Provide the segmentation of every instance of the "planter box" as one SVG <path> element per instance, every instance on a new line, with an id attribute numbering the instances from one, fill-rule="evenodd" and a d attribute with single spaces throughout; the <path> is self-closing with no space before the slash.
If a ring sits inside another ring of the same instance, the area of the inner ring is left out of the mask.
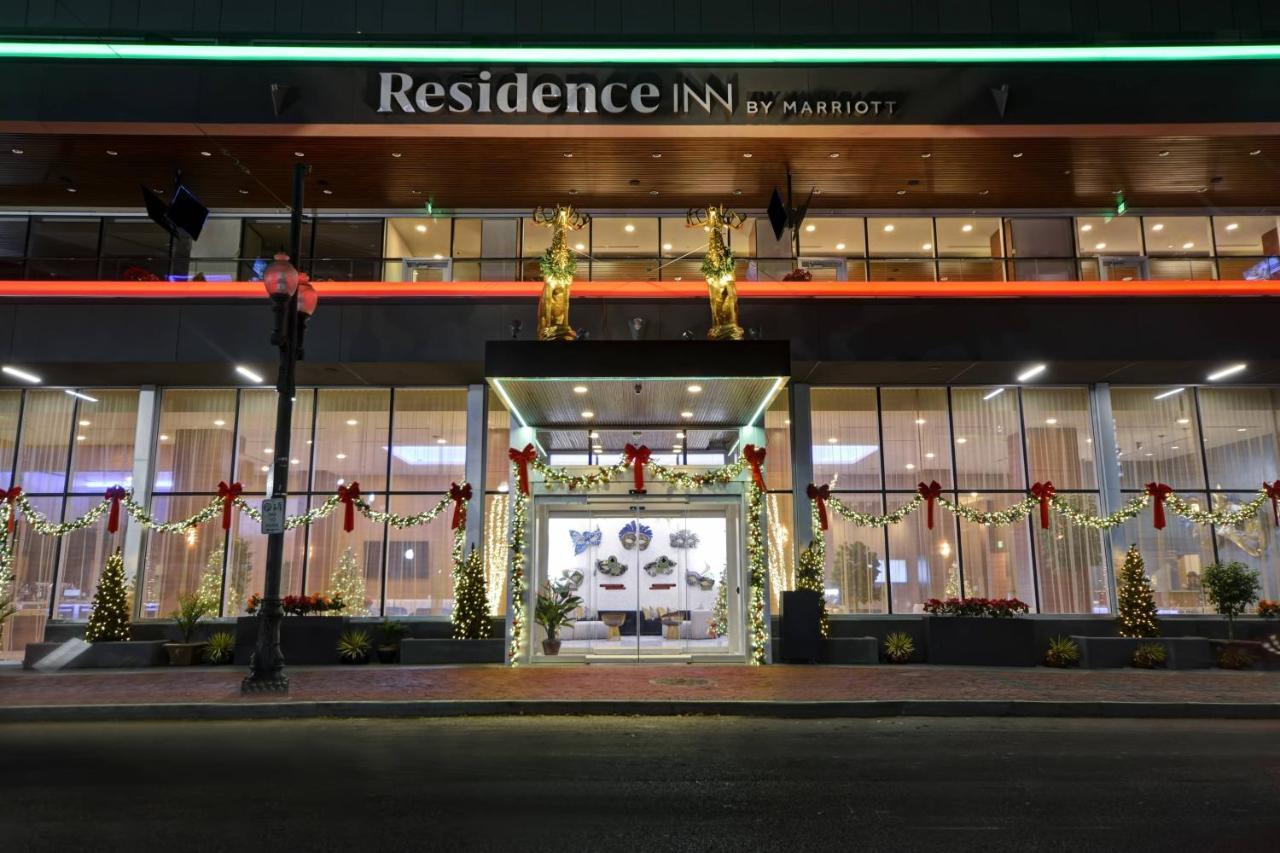
<path id="1" fill-rule="evenodd" d="M 1035 624 L 1033 620 L 1020 618 L 995 618 L 940 616 L 930 616 L 925 619 L 927 659 L 929 664 L 991 666 L 1035 666 L 1040 662 L 1041 652 L 1035 641 Z"/>
<path id="2" fill-rule="evenodd" d="M 878 643 L 875 637 L 846 637 L 823 639 L 819 660 L 823 664 L 878 664 Z"/>
<path id="3" fill-rule="evenodd" d="M 339 637 L 348 626 L 348 618 L 339 616 L 285 616 L 281 621 L 281 648 L 286 664 L 297 665 L 312 665 L 335 664 L 339 662 L 337 648 Z M 234 663 L 238 665 L 248 665 L 256 645 L 258 634 L 258 619 L 255 615 L 237 618 Z M 376 635 L 370 627 L 371 638 L 376 639 Z"/>
<path id="4" fill-rule="evenodd" d="M 500 637 L 480 640 L 456 639 L 416 639 L 406 638 L 400 642 L 400 664 L 458 664 L 501 663 L 505 662 L 505 640 Z"/>
<path id="5" fill-rule="evenodd" d="M 93 668 L 130 668 L 168 665 L 168 658 L 165 648 L 166 640 L 152 641 L 110 641 L 93 643 L 81 654 L 65 665 L 66 669 Z M 62 643 L 47 642 L 27 644 L 22 667 L 28 670 Z"/>
<path id="6" fill-rule="evenodd" d="M 1280 656 L 1269 652 L 1263 645 L 1261 641 L 1245 640 L 1235 639 L 1237 640 L 1210 640 L 1211 658 L 1214 666 L 1217 666 L 1218 657 L 1223 650 L 1229 647 L 1233 647 L 1243 651 L 1251 657 L 1253 662 L 1250 668 L 1255 669 L 1275 670 L 1280 669 Z"/>
<path id="7" fill-rule="evenodd" d="M 1080 664 L 1081 668 L 1116 668 L 1131 667 L 1134 652 L 1141 645 L 1153 643 L 1164 646 L 1167 657 L 1164 669 L 1205 669 L 1211 667 L 1213 660 L 1209 640 L 1205 638 L 1185 637 L 1137 638 L 1074 636 L 1070 637 L 1079 645 L 1081 654 Z"/>

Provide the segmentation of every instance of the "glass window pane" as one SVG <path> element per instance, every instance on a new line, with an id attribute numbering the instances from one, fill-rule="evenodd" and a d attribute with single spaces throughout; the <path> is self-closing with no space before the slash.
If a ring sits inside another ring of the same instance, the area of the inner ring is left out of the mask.
<path id="1" fill-rule="evenodd" d="M 880 529 L 856 526 L 832 514 L 826 540 L 825 597 L 829 613 L 888 613 L 884 531 Z M 859 512 L 880 514 L 884 511 L 881 496 L 845 495 L 840 498 L 845 504 Z"/>
<path id="2" fill-rule="evenodd" d="M 233 425 L 235 420 L 236 391 L 221 389 L 165 389 L 161 397 L 153 492 L 192 492 L 210 494 L 215 493 L 218 483 L 230 476 Z"/>
<path id="3" fill-rule="evenodd" d="M 397 491 L 445 492 L 452 482 L 462 483 L 465 479 L 466 431 L 466 391 L 462 389 L 398 389 L 395 394 L 394 431 L 392 445 L 392 488 Z"/>
<path id="4" fill-rule="evenodd" d="M 1142 236 L 1139 218 L 1089 217 L 1078 217 L 1076 223 L 1079 251 L 1081 256 L 1135 256 L 1143 254 Z"/>
<path id="5" fill-rule="evenodd" d="M 61 538 L 58 579 L 54 608 L 55 618 L 63 620 L 86 620 L 96 587 L 108 556 L 119 546 L 123 544 L 129 520 L 128 514 L 122 511 L 120 529 L 115 535 L 108 533 L 105 520 L 73 532 Z M 100 495 L 73 497 L 67 500 L 66 517 L 73 519 L 82 515 L 100 503 Z"/>
<path id="6" fill-rule="evenodd" d="M 950 512 L 935 510 L 935 527 L 928 530 L 926 511 L 922 508 L 897 525 L 889 525 L 888 543 L 889 547 L 888 573 L 891 589 L 891 610 L 895 613 L 922 613 L 924 603 L 931 598 L 943 598 L 961 595 L 955 516 Z M 905 503 L 909 495 L 889 495 L 888 510 L 893 510 Z"/>
<path id="7" fill-rule="evenodd" d="M 549 248 L 553 235 L 551 226 L 539 224 L 530 218 L 521 219 L 521 230 L 522 256 L 528 258 L 539 257 Z M 572 242 L 581 242 L 585 245 L 590 232 L 589 226 L 573 236 Z"/>
<path id="8" fill-rule="evenodd" d="M 864 257 L 866 253 L 866 237 L 864 220 L 859 217 L 808 217 L 801 232 L 801 253 L 806 256 L 849 256 Z"/>
<path id="9" fill-rule="evenodd" d="M 260 278 L 262 272 L 277 252 L 288 252 L 290 240 L 290 223 L 286 217 L 263 219 L 245 219 L 240 257 L 250 262 L 256 278 Z M 312 222 L 305 218 L 302 225 L 301 243 L 305 250 L 311 245 Z"/>
<path id="10" fill-rule="evenodd" d="M 1212 245 L 1209 230 L 1209 217 L 1204 217 L 1155 216 L 1157 217 L 1143 217 L 1147 254 L 1154 256 L 1163 255 L 1188 255 L 1207 256 L 1211 254 Z"/>
<path id="11" fill-rule="evenodd" d="M 263 593 L 266 561 L 267 536 L 262 534 L 260 525 L 243 513 L 233 513 L 230 542 L 231 552 L 225 560 L 226 576 L 223 588 L 223 613 L 227 616 L 246 615 L 245 608 L 249 596 Z M 303 566 L 305 551 L 305 528 L 299 527 L 285 532 L 280 595 L 296 595 L 301 593 Z M 286 503 L 286 515 L 299 515 L 307 510 L 306 497 L 289 497 Z M 220 542 L 218 548 L 209 556 L 208 565 L 220 566 L 224 561 Z M 260 510 L 262 498 L 252 497 L 245 500 L 250 505 Z M 340 507 L 337 514 L 343 513 Z"/>
<path id="12" fill-rule="evenodd" d="M 1213 218 L 1214 240 L 1217 255 L 1246 256 L 1260 257 L 1280 254 L 1280 232 L 1277 227 L 1278 221 L 1275 216 L 1219 216 Z"/>
<path id="13" fill-rule="evenodd" d="M 935 222 L 937 243 L 937 254 L 942 257 L 985 257 L 998 258 L 1004 255 L 1000 218 L 978 217 L 938 217 Z"/>
<path id="14" fill-rule="evenodd" d="M 163 279 L 169 274 L 170 234 L 148 219 L 112 219 L 103 220 L 101 254 L 103 259 L 102 274 L 104 278 L 134 280 Z"/>
<path id="15" fill-rule="evenodd" d="M 0 258 L 23 258 L 26 254 L 28 221 L 27 217 L 0 217 Z"/>
<path id="16" fill-rule="evenodd" d="M 959 488 L 982 491 L 993 490 L 1022 490 L 1026 488 L 1022 451 L 1021 427 L 1017 394 L 1007 392 L 992 396 L 990 388 L 956 389 L 951 392 L 956 464 Z"/>
<path id="17" fill-rule="evenodd" d="M 1262 588 L 1260 598 L 1270 600 L 1280 600 L 1280 533 L 1269 518 L 1270 505 L 1264 505 L 1263 511 L 1238 527 L 1221 527 L 1215 528 L 1219 559 L 1224 562 L 1233 560 L 1242 562 L 1259 572 Z M 1214 510 L 1234 510 L 1254 497 L 1256 492 L 1211 494 Z"/>
<path id="18" fill-rule="evenodd" d="M 388 424 L 390 401 L 390 389 L 318 389 L 318 411 L 316 419 L 312 492 L 331 493 L 341 484 L 359 483 L 363 491 L 381 492 L 386 490 L 388 449 Z"/>
<path id="19" fill-rule="evenodd" d="M 390 527 L 387 559 L 385 616 L 389 618 L 423 616 L 447 616 L 452 612 L 454 596 L 452 570 L 453 533 L 445 516 L 430 524 L 402 529 Z M 400 514 L 414 514 L 429 508 L 437 502 L 437 495 L 396 495 L 391 498 L 391 510 Z"/>
<path id="20" fill-rule="evenodd" d="M 590 247 L 591 254 L 596 257 L 615 256 L 657 256 L 659 247 L 658 232 L 658 219 L 635 216 L 633 217 L 598 217 L 593 220 Z"/>
<path id="21" fill-rule="evenodd" d="M 26 391 L 15 482 L 30 494 L 61 493 L 65 490 L 72 422 L 75 398 L 55 389 Z"/>
<path id="22" fill-rule="evenodd" d="M 964 578 L 963 596 L 994 598 L 1019 598 L 1035 612 L 1036 604 L 1029 529 L 1026 523 L 1007 525 L 982 525 L 960 520 L 960 537 Z M 1005 509 L 1022 499 L 1022 495 L 968 493 L 960 494 L 960 503 L 979 511 L 987 512 Z"/>
<path id="23" fill-rule="evenodd" d="M 1214 561 L 1211 528 L 1194 524 L 1172 513 L 1167 513 L 1167 527 L 1161 531 L 1154 530 L 1149 510 L 1112 530 L 1113 561 L 1117 569 L 1122 565 L 1128 545 L 1136 542 L 1143 558 L 1145 574 L 1151 579 L 1158 611 L 1168 614 L 1212 612 L 1201 584 L 1203 569 Z M 1201 508 L 1205 508 L 1205 496 L 1186 492 L 1183 497 Z"/>
<path id="24" fill-rule="evenodd" d="M 790 490 L 792 486 L 791 467 L 788 461 L 791 457 L 791 437 L 789 392 L 784 389 L 774 398 L 764 416 L 763 423 L 767 456 L 764 468 L 766 487 L 771 490 Z"/>
<path id="25" fill-rule="evenodd" d="M 141 618 L 169 618 L 177 608 L 180 595 L 197 592 L 202 578 L 208 575 L 219 576 L 222 570 L 222 550 L 226 536 L 221 527 L 221 515 L 216 515 L 213 520 L 191 528 L 184 534 L 149 533 L 140 593 L 142 598 Z M 208 494 L 182 497 L 158 496 L 152 498 L 150 509 L 155 519 L 162 522 L 190 517 L 208 505 L 211 499 Z"/>
<path id="26" fill-rule="evenodd" d="M 918 389 L 884 388 L 881 393 L 882 421 L 884 440 L 886 489 L 915 491 L 919 483 L 936 481 L 945 487 L 951 487 L 951 440 L 949 432 L 946 394 L 945 389 L 935 388 Z"/>
<path id="27" fill-rule="evenodd" d="M 1219 387 L 1198 389 L 1205 452 L 1209 470 L 1209 483 L 1212 489 L 1253 489 L 1259 478 L 1273 475 L 1280 470 L 1280 452 L 1276 449 L 1280 430 L 1277 424 L 1277 413 L 1280 409 L 1280 393 L 1275 389 L 1235 387 Z"/>
<path id="28" fill-rule="evenodd" d="M 16 389 L 11 390 L 0 390 L 0 482 L 6 490 L 12 485 L 12 471 L 15 443 L 17 437 L 19 416 L 22 403 L 22 392 Z"/>
<path id="29" fill-rule="evenodd" d="M 314 280 L 357 281 L 379 281 L 382 277 L 383 219 L 341 219 L 319 219 L 316 228 L 316 238 L 313 245 L 304 244 L 303 265 Z"/>
<path id="30" fill-rule="evenodd" d="M 867 236 L 871 257 L 909 258 L 918 257 L 933 257 L 934 253 L 933 219 L 924 218 L 892 217 L 888 218 L 868 218 L 867 223 Z"/>
<path id="31" fill-rule="evenodd" d="M 306 594 L 327 593 L 342 593 L 346 606 L 344 613 L 350 616 L 380 615 L 381 583 L 383 560 L 384 525 L 372 522 L 356 512 L 353 532 L 348 533 L 343 530 L 343 509 L 339 509 L 325 519 L 310 526 L 305 588 Z M 369 494 L 363 496 L 378 509 L 384 508 L 386 496 Z M 359 593 L 362 580 L 364 591 L 362 598 Z"/>
<path id="32" fill-rule="evenodd" d="M 876 394 L 875 389 L 815 388 L 811 392 L 811 410 L 813 441 L 812 455 L 815 483 L 835 482 L 833 488 L 840 490 L 879 490 L 882 485 Z"/>
<path id="33" fill-rule="evenodd" d="M 682 257 L 687 256 L 699 264 L 708 244 L 708 232 L 701 228 L 689 226 L 684 217 L 661 218 L 661 253 L 664 258 Z M 724 240 L 729 241 L 729 229 L 724 230 Z"/>
<path id="34" fill-rule="evenodd" d="M 1010 243 L 1009 254 L 1022 259 L 1060 259 L 1074 257 L 1075 245 L 1072 232 L 1072 220 L 1064 217 L 1020 217 L 1007 219 L 1007 226 Z"/>
<path id="35" fill-rule="evenodd" d="M 1026 440 L 1030 477 L 1033 482 L 1051 481 L 1059 489 L 1096 489 L 1097 479 L 1091 427 L 1088 390 L 1083 388 L 1025 388 L 1021 391 L 1026 431 Z"/>
<path id="36" fill-rule="evenodd" d="M 781 604 L 781 591 L 795 589 L 795 551 L 792 546 L 793 532 L 793 496 L 788 492 L 774 492 L 766 494 L 765 505 L 767 524 L 765 528 L 768 580 L 772 608 L 776 611 Z"/>
<path id="37" fill-rule="evenodd" d="M 384 253 L 387 259 L 414 259 L 443 262 L 449 257 L 450 247 L 451 220 L 431 217 L 403 217 L 386 220 Z M 410 281 L 443 280 L 443 273 L 436 275 L 437 270 L 433 267 L 416 268 L 417 264 L 406 264 L 389 260 L 384 274 L 388 281 Z"/>
<path id="38" fill-rule="evenodd" d="M 81 389 L 81 393 L 97 401 L 79 400 L 77 414 L 77 439 L 74 444 L 71 468 L 71 491 L 101 496 L 106 489 L 118 485 L 131 487 L 135 437 L 137 424 L 138 391 L 134 389 L 91 389 Z"/>
<path id="39" fill-rule="evenodd" d="M 1174 388 L 1156 387 L 1112 388 L 1111 395 L 1121 473 L 1121 488 L 1140 491 L 1147 482 L 1162 482 L 1176 489 L 1203 489 L 1205 485 L 1192 392 L 1186 391 L 1168 394 Z"/>
<path id="40" fill-rule="evenodd" d="M 57 538 L 38 535 L 19 535 L 17 540 L 13 569 L 15 578 L 13 583 L 15 612 L 6 623 L 3 632 L 3 650 L 7 652 L 21 652 L 27 643 L 43 641 L 52 591 Z M 29 497 L 31 505 L 54 522 L 62 521 L 62 497 Z M 89 595 L 90 602 L 93 594 L 91 589 Z"/>
<path id="41" fill-rule="evenodd" d="M 277 392 L 273 389 L 246 389 L 241 392 L 238 425 L 239 433 L 236 440 L 236 480 L 242 484 L 246 493 L 264 494 L 269 491 L 273 465 Z M 305 491 L 309 478 L 311 452 L 310 443 L 314 389 L 298 389 L 293 408 L 290 447 L 291 458 L 299 461 L 289 467 L 288 491 L 298 492 Z"/>
<path id="42" fill-rule="evenodd" d="M 1101 531 L 1072 523 L 1055 513 L 1050 513 L 1050 529 L 1040 530 L 1036 511 L 1033 518 L 1041 612 L 1064 614 L 1102 614 L 1110 612 L 1110 593 Z M 1062 496 L 1069 504 L 1082 511 L 1097 515 L 1101 513 L 1097 496 L 1075 494 Z"/>
<path id="43" fill-rule="evenodd" d="M 506 586 L 509 556 L 509 524 L 510 498 L 507 491 L 484 496 L 483 549 L 484 570 L 491 614 L 497 615 L 505 614 L 507 593 Z"/>

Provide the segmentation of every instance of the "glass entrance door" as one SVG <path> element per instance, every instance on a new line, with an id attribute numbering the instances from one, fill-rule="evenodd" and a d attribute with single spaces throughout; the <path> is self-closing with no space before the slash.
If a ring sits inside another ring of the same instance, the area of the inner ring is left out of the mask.
<path id="1" fill-rule="evenodd" d="M 541 584 L 571 592 L 581 599 L 568 625 L 559 630 L 560 660 L 687 660 L 707 655 L 741 655 L 743 646 L 738 556 L 740 544 L 737 505 L 728 503 L 704 504 L 655 500 L 636 505 L 624 502 L 552 505 L 542 515 L 538 576 Z M 553 660 L 540 645 L 546 632 L 535 626 L 534 659 Z"/>

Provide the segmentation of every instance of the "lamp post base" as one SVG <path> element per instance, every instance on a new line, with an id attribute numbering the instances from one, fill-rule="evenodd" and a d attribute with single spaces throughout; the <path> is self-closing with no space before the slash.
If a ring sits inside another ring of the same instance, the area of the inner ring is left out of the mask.
<path id="1" fill-rule="evenodd" d="M 282 672 L 262 674 L 251 673 L 242 680 L 241 691 L 244 694 L 273 693 L 287 693 L 289 685 L 288 676 Z"/>

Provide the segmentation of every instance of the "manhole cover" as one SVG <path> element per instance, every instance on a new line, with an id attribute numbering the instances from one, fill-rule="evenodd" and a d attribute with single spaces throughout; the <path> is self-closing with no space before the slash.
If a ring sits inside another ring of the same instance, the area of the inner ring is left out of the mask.
<path id="1" fill-rule="evenodd" d="M 711 679 L 698 677 L 660 677 L 649 680 L 651 684 L 662 686 L 689 687 L 703 687 L 714 686 L 715 682 Z"/>

